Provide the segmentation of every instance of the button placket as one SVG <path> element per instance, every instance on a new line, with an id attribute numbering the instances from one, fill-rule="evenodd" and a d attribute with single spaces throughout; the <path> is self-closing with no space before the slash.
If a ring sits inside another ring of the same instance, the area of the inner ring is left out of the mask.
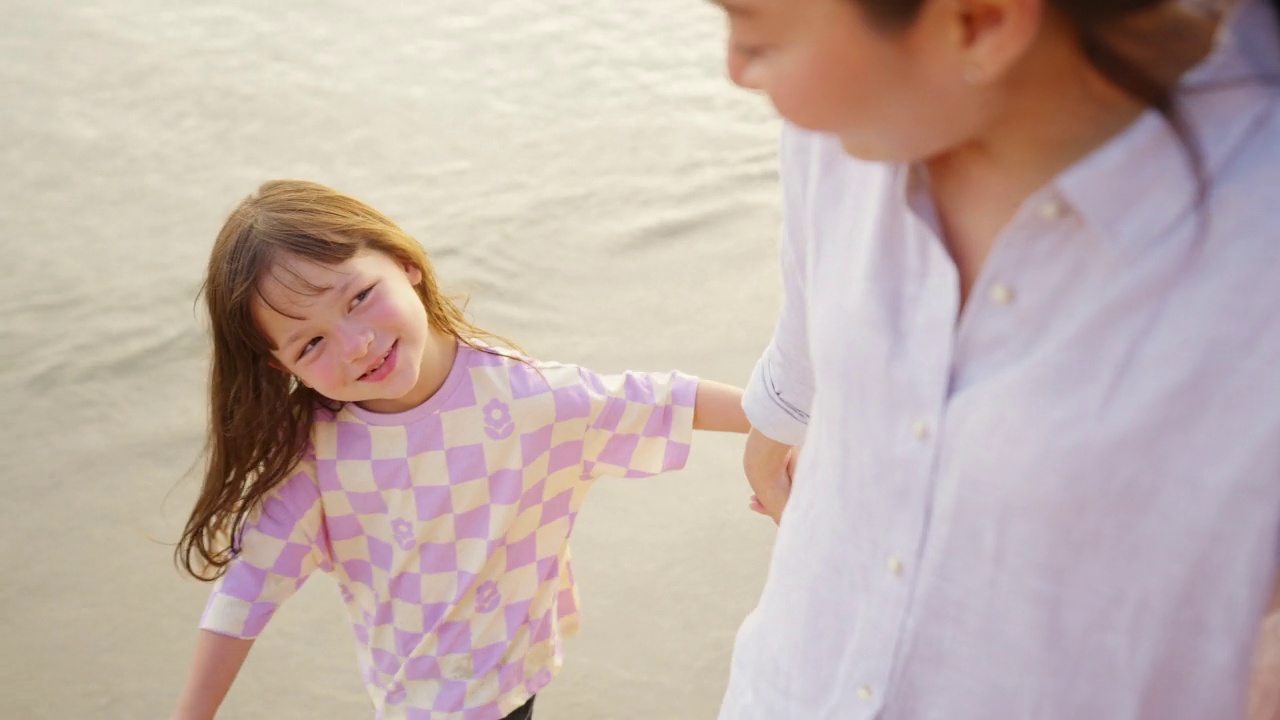
<path id="1" fill-rule="evenodd" d="M 1059 199 L 1055 198 L 1050 198 L 1042 203 L 1037 210 L 1038 214 L 1045 220 L 1054 221 L 1063 218 L 1067 212 L 1065 204 Z"/>
<path id="2" fill-rule="evenodd" d="M 1014 293 L 1012 288 L 1007 283 L 999 282 L 990 287 L 989 295 L 991 300 L 1000 305 L 1010 305 L 1014 299 Z"/>
<path id="3" fill-rule="evenodd" d="M 886 562 L 887 569 L 892 576 L 897 577 L 901 577 L 904 570 L 904 566 L 902 561 L 898 556 L 894 555 L 888 558 Z"/>
<path id="4" fill-rule="evenodd" d="M 924 442 L 928 440 L 930 436 L 930 425 L 928 420 L 922 417 L 917 419 L 912 423 L 911 432 L 914 438 L 920 442 Z"/>

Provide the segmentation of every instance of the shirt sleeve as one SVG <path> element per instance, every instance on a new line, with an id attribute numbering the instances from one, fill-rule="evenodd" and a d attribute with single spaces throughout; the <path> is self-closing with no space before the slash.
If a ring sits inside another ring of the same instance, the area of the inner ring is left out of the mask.
<path id="1" fill-rule="evenodd" d="M 693 431 L 693 419 L 698 379 L 678 372 L 598 375 L 584 368 L 578 368 L 589 408 L 583 447 L 583 470 L 591 478 L 606 475 L 626 477 L 643 477 L 683 468 L 687 460 Z"/>
<path id="2" fill-rule="evenodd" d="M 809 355 L 809 338 L 807 324 L 807 274 L 806 253 L 808 242 L 802 213 L 804 206 L 802 195 L 803 171 L 797 140 L 798 130 L 789 126 L 784 131 L 780 153 L 781 181 L 783 189 L 783 219 L 779 254 L 784 293 L 782 307 L 772 340 L 757 363 L 744 392 L 743 408 L 752 426 L 771 439 L 790 445 L 802 443 L 806 431 L 813 394 L 812 372 Z"/>
<path id="3" fill-rule="evenodd" d="M 239 552 L 229 565 L 225 574 L 216 581 L 200 623 L 202 629 L 233 637 L 249 639 L 257 637 L 280 605 L 295 593 L 328 556 L 322 540 L 323 521 L 319 490 L 314 480 L 313 464 L 304 462 L 285 483 L 270 493 L 262 506 L 244 525 Z"/>

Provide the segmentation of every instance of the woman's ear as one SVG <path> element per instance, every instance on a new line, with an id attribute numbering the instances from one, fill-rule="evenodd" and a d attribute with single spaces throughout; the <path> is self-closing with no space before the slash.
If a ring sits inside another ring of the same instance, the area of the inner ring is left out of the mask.
<path id="1" fill-rule="evenodd" d="M 956 0 L 953 6 L 953 20 L 961 62 L 960 66 L 964 79 L 971 84 L 978 84 L 1006 74 L 1010 68 L 1018 63 L 1037 37 L 1044 15 L 1044 0 Z"/>

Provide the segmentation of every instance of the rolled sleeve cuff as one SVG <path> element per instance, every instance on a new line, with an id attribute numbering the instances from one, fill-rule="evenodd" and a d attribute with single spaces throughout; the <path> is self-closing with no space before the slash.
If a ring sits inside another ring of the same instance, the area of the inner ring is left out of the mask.
<path id="1" fill-rule="evenodd" d="M 788 401 L 785 386 L 779 383 L 780 376 L 767 352 L 757 364 L 744 393 L 743 408 L 751 425 L 769 438 L 791 446 L 799 445 L 804 440 L 809 416 L 806 408 Z"/>
<path id="2" fill-rule="evenodd" d="M 254 639 L 261 633 L 278 608 L 275 603 L 253 602 L 239 599 L 216 592 L 211 595 L 199 625 L 200 629 L 239 639 Z"/>

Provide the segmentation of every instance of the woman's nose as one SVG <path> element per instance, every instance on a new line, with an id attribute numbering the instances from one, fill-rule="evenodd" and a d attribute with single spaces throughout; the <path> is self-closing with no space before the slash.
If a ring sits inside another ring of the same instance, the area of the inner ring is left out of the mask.
<path id="1" fill-rule="evenodd" d="M 758 91 L 762 89 L 757 77 L 758 73 L 753 71 L 752 57 L 748 54 L 730 44 L 726 52 L 726 65 L 728 77 L 735 85 L 748 90 Z"/>

